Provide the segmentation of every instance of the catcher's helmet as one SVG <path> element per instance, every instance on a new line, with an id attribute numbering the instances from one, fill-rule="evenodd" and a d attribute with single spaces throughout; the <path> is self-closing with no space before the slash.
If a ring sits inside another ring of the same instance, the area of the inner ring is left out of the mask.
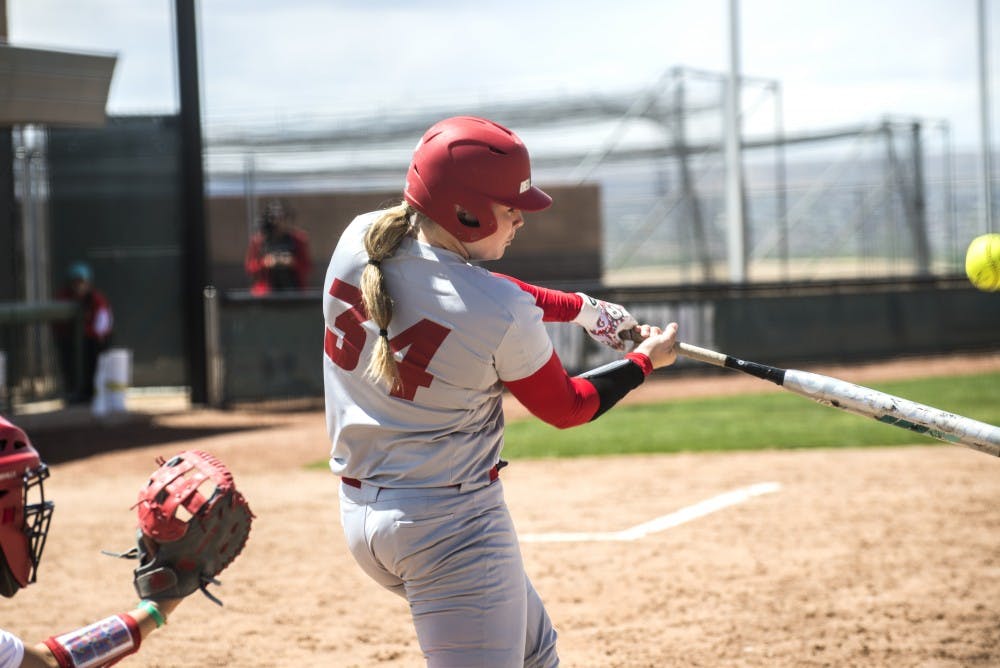
<path id="1" fill-rule="evenodd" d="M 20 588 L 36 581 L 38 564 L 45 544 L 54 504 L 45 500 L 43 482 L 49 475 L 47 466 L 41 462 L 38 453 L 31 444 L 24 431 L 0 416 L 0 594 L 11 598 Z"/>
<path id="2" fill-rule="evenodd" d="M 494 202 L 525 211 L 538 211 L 548 208 L 553 200 L 544 191 L 531 185 L 530 162 L 528 152 L 524 144 L 514 132 L 490 120 L 467 115 L 441 120 L 426 131 L 415 150 L 407 175 L 404 196 L 409 203 L 440 225 L 461 241 L 470 242 L 488 237 L 497 229 L 497 222 L 491 207 Z M 457 208 L 464 210 L 476 220 L 458 217 Z"/>

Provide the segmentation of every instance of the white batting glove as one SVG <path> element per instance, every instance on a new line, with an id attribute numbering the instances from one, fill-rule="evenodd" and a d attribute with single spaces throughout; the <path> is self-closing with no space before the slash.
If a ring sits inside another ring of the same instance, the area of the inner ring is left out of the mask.
<path id="1" fill-rule="evenodd" d="M 621 332 L 629 330 L 638 325 L 637 321 L 623 306 L 593 298 L 583 293 L 575 293 L 582 297 L 583 304 L 579 313 L 573 322 L 583 327 L 594 340 L 617 351 L 625 351 L 625 342 L 620 336 Z"/>

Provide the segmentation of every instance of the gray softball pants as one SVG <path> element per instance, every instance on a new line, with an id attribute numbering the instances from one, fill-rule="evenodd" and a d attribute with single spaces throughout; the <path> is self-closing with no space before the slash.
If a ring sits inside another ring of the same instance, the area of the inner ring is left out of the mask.
<path id="1" fill-rule="evenodd" d="M 362 569 L 379 584 L 408 600 L 421 649 L 429 667 L 436 668 L 548 668 L 560 665 L 556 650 L 556 633 L 540 599 L 525 573 L 516 533 L 503 497 L 501 480 L 469 492 L 456 487 L 421 489 L 387 489 L 362 483 L 361 488 L 340 484 L 341 518 L 349 548 Z"/>

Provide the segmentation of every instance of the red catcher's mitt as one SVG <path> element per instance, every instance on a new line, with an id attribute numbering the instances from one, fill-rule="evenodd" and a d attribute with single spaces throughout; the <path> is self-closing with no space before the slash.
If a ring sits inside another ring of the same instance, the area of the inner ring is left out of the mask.
<path id="1" fill-rule="evenodd" d="M 134 586 L 140 598 L 154 600 L 184 597 L 199 589 L 215 603 L 222 603 L 205 589 L 209 583 L 219 584 L 215 577 L 240 554 L 248 538 L 253 514 L 241 493 L 236 489 L 231 472 L 220 460 L 207 452 L 192 450 L 182 452 L 169 460 L 157 459 L 160 466 L 139 493 L 137 506 L 138 514 L 137 547 L 125 555 L 140 559 L 140 564 L 134 571 Z"/>

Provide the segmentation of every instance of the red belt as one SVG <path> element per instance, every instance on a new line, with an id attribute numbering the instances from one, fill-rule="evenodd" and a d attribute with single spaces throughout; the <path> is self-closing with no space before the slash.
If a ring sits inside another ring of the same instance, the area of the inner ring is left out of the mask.
<path id="1" fill-rule="evenodd" d="M 490 469 L 489 474 L 490 482 L 497 480 L 499 476 L 499 469 L 506 465 L 506 461 L 499 465 L 496 465 Z M 362 485 L 361 481 L 348 477 L 342 477 L 342 482 L 347 485 L 360 489 Z"/>

